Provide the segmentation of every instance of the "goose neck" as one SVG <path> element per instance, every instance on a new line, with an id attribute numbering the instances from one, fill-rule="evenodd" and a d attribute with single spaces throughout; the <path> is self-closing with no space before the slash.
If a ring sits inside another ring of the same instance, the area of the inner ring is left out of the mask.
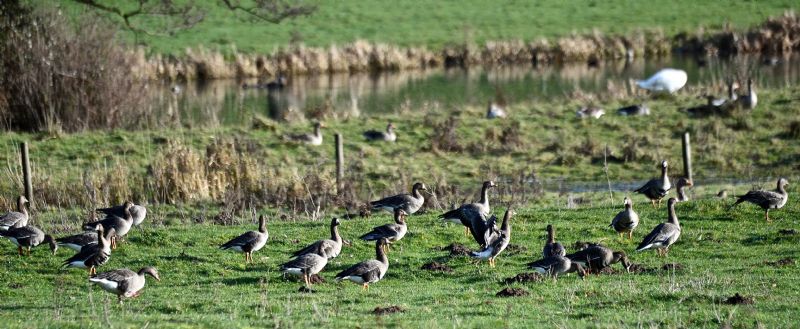
<path id="1" fill-rule="evenodd" d="M 670 223 L 677 225 L 679 225 L 679 222 L 675 212 L 674 204 L 670 204 L 668 208 L 669 220 Z"/>
<path id="2" fill-rule="evenodd" d="M 384 264 L 388 264 L 388 258 L 382 247 L 381 243 L 376 243 L 376 259 Z"/>

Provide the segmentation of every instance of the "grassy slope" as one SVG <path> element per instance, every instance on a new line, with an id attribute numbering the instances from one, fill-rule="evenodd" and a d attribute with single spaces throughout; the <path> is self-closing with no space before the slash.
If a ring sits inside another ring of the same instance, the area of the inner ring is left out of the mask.
<path id="1" fill-rule="evenodd" d="M 235 17 L 223 8 L 209 4 L 202 4 L 209 12 L 207 19 L 193 29 L 167 37 L 144 37 L 143 41 L 158 53 L 181 53 L 187 47 L 219 48 L 227 52 L 233 44 L 241 52 L 271 52 L 277 47 L 289 44 L 292 33 L 297 31 L 306 45 L 321 46 L 346 43 L 358 39 L 385 42 L 402 45 L 420 45 L 436 47 L 449 43 L 463 42 L 467 38 L 479 42 L 502 39 L 520 39 L 529 40 L 541 37 L 563 36 L 572 32 L 588 32 L 595 28 L 603 32 L 619 34 L 629 33 L 634 29 L 648 29 L 661 28 L 670 34 L 680 31 L 693 31 L 699 26 L 719 28 L 728 21 L 739 27 L 746 27 L 759 23 L 767 16 L 780 14 L 787 9 L 797 8 L 795 2 L 790 0 L 751 1 L 721 0 L 700 2 L 690 0 L 660 1 L 611 0 L 607 1 L 503 1 L 496 4 L 478 0 L 454 1 L 396 1 L 388 5 L 383 1 L 348 1 L 320 2 L 318 11 L 311 17 L 301 18 L 278 25 L 253 23 Z"/>
<path id="2" fill-rule="evenodd" d="M 317 294 L 297 294 L 299 283 L 283 279 L 275 270 L 289 252 L 328 234 L 325 222 L 269 222 L 271 238 L 264 250 L 256 254 L 256 264 L 244 266 L 240 255 L 217 251 L 216 246 L 255 225 L 221 227 L 203 224 L 154 227 L 150 225 L 143 231 L 135 230 L 103 269 L 157 265 L 163 281 L 150 281 L 141 297 L 118 307 L 114 298 L 95 287 L 89 289 L 84 271 L 61 271 L 56 268 L 71 252 L 60 251 L 57 257 L 50 257 L 44 248 L 35 251 L 33 258 L 18 258 L 8 242 L 0 242 L 0 314 L 6 327 L 99 327 L 109 325 L 120 327 L 204 325 L 214 327 L 272 326 L 293 327 L 325 326 L 346 327 L 435 327 L 542 326 L 593 327 L 719 327 L 719 321 L 731 321 L 734 327 L 787 327 L 796 323 L 799 280 L 796 264 L 778 268 L 763 263 L 789 257 L 798 258 L 798 236 L 782 236 L 777 230 L 797 227 L 800 208 L 793 198 L 785 209 L 773 212 L 774 224 L 764 224 L 760 211 L 749 205 L 726 213 L 726 202 L 714 200 L 697 201 L 676 206 L 685 232 L 667 259 L 658 258 L 654 252 L 632 253 L 636 243 L 618 239 L 606 226 L 619 207 L 598 206 L 569 210 L 551 205 L 520 209 L 513 221 L 512 243 L 529 249 L 516 255 L 507 251 L 500 258 L 496 269 L 461 258 L 449 258 L 437 248 L 456 241 L 474 247 L 463 235 L 460 227 L 439 224 L 434 213 L 410 218 L 410 233 L 390 254 L 390 268 L 387 276 L 366 294 L 350 283 L 335 284 L 330 281 L 336 272 L 355 262 L 372 257 L 374 247 L 358 240 L 322 272 L 328 282 L 315 287 Z M 558 240 L 570 245 L 577 240 L 601 241 L 613 248 L 630 252 L 633 262 L 658 269 L 666 262 L 678 262 L 686 267 L 681 271 L 593 276 L 582 282 L 574 274 L 553 282 L 514 284 L 531 292 L 530 296 L 507 299 L 494 296 L 505 286 L 498 281 L 524 271 L 526 263 L 535 259 L 543 243 L 545 223 L 553 223 L 558 229 Z M 375 225 L 387 222 L 391 218 L 384 213 L 367 220 L 345 221 L 342 226 L 344 238 L 353 239 Z M 636 196 L 643 221 L 635 241 L 666 216 L 664 209 L 653 210 Z M 422 265 L 435 259 L 454 268 L 453 274 L 438 274 L 419 269 Z M 377 317 L 369 313 L 377 306 L 399 305 L 407 310 L 404 314 Z M 753 306 L 728 306 L 721 302 L 736 293 L 756 298 Z M 150 221 L 159 221 L 182 214 L 167 207 L 153 209 Z M 57 213 L 39 214 L 41 222 L 52 222 Z"/>

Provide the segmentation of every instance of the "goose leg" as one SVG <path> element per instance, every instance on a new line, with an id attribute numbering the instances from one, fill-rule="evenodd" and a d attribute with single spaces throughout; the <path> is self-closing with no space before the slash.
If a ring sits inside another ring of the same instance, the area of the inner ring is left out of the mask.
<path id="1" fill-rule="evenodd" d="M 112 250 L 115 250 L 117 247 L 116 236 L 112 236 L 111 240 L 111 244 Z"/>
<path id="2" fill-rule="evenodd" d="M 628 239 L 631 240 L 632 238 L 632 231 L 629 231 L 628 234 Z"/>
<path id="3" fill-rule="evenodd" d="M 368 289 L 368 285 L 369 284 L 365 283 L 363 284 L 362 285 L 362 291 L 366 291 Z"/>
<path id="4" fill-rule="evenodd" d="M 20 246 L 18 246 L 18 256 L 22 256 L 23 254 L 22 247 Z"/>
<path id="5" fill-rule="evenodd" d="M 30 256 L 31 254 L 31 247 L 29 247 L 31 246 L 27 247 L 27 256 Z"/>
<path id="6" fill-rule="evenodd" d="M 118 295 L 118 302 L 121 306 L 123 304 L 122 299 L 122 295 Z"/>
<path id="7" fill-rule="evenodd" d="M 470 237 L 470 232 L 468 227 L 464 226 L 464 235 L 468 237 L 469 235 Z"/>
<path id="8" fill-rule="evenodd" d="M 768 214 L 769 210 L 767 209 L 765 212 L 765 218 L 767 222 L 771 222 L 771 220 L 769 218 Z"/>
<path id="9" fill-rule="evenodd" d="M 656 208 L 655 200 L 652 200 L 651 198 L 651 203 L 654 209 Z"/>
<path id="10" fill-rule="evenodd" d="M 310 286 L 309 278 L 308 275 L 304 273 L 303 276 L 304 282 L 307 288 L 308 287 Z"/>

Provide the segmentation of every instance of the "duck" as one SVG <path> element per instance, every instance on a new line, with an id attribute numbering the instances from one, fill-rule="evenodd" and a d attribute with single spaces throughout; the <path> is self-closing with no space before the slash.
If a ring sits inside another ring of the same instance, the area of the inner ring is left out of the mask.
<path id="1" fill-rule="evenodd" d="M 617 112 L 619 115 L 626 116 L 649 115 L 650 115 L 650 110 L 647 105 L 643 103 L 644 104 L 637 104 L 624 107 L 618 109 Z"/>
<path id="2" fill-rule="evenodd" d="M 328 259 L 315 253 L 306 253 L 295 258 L 281 265 L 280 270 L 285 274 L 289 274 L 303 277 L 304 282 L 307 287 L 311 285 L 309 278 L 313 275 L 318 274 L 327 265 Z"/>
<path id="3" fill-rule="evenodd" d="M 748 94 L 740 96 L 738 99 L 738 105 L 745 109 L 752 110 L 756 107 L 758 100 L 757 95 L 753 86 L 753 82 L 752 78 L 747 80 Z"/>
<path id="4" fill-rule="evenodd" d="M 244 253 L 245 257 L 245 263 L 249 263 L 252 262 L 252 253 L 262 249 L 266 243 L 269 237 L 265 222 L 265 215 L 259 215 L 259 222 L 258 231 L 249 231 L 242 234 L 221 245 L 219 248 L 222 250 L 230 250 Z"/>
<path id="5" fill-rule="evenodd" d="M 656 248 L 659 255 L 664 256 L 668 255 L 669 247 L 677 241 L 681 234 L 681 228 L 675 212 L 675 205 L 678 201 L 674 198 L 670 198 L 668 201 L 668 221 L 657 225 L 643 240 L 635 250 L 638 252 L 654 248 Z"/>
<path id="6" fill-rule="evenodd" d="M 23 227 L 12 227 L 9 229 L 4 231 L 0 231 L 0 236 L 6 238 L 18 248 L 18 255 L 23 255 L 23 248 L 27 249 L 27 255 L 30 257 L 31 249 L 43 243 L 48 243 L 53 254 L 55 254 L 58 248 L 57 244 L 51 235 L 45 233 L 38 228 L 31 225 L 28 225 Z"/>
<path id="7" fill-rule="evenodd" d="M 323 140 L 323 136 L 320 129 L 325 127 L 324 123 L 319 122 L 315 122 L 314 125 L 314 133 L 295 134 L 283 135 L 284 140 L 292 142 L 301 143 L 314 146 L 318 146 L 322 144 Z"/>
<path id="8" fill-rule="evenodd" d="M 473 252 L 472 251 L 471 256 L 482 260 L 488 260 L 490 267 L 495 267 L 495 263 L 496 257 L 506 249 L 511 239 L 511 227 L 509 222 L 514 213 L 512 209 L 507 209 L 504 215 L 503 221 L 498 235 L 491 241 L 487 241 L 485 247 L 479 251 Z"/>
<path id="9" fill-rule="evenodd" d="M 338 229 L 338 227 L 341 223 L 338 218 L 334 217 L 331 221 L 330 227 L 331 233 L 331 238 L 329 239 L 319 240 L 293 253 L 291 257 L 299 257 L 303 255 L 312 253 L 330 259 L 337 257 L 341 252 L 343 241 Z"/>
<path id="10" fill-rule="evenodd" d="M 605 111 L 602 109 L 594 107 L 583 107 L 576 111 L 576 113 L 577 117 L 581 119 L 591 118 L 598 119 L 605 114 Z"/>
<path id="11" fill-rule="evenodd" d="M 133 218 L 133 225 L 138 227 L 142 224 L 145 219 L 147 214 L 147 210 L 145 206 L 133 204 L 131 208 L 130 207 L 130 212 Z M 121 218 L 125 218 L 126 216 L 125 209 L 126 205 L 124 202 L 122 205 L 114 206 L 106 208 L 100 208 L 96 209 L 96 211 L 104 214 L 109 217 L 114 216 Z"/>
<path id="12" fill-rule="evenodd" d="M 671 94 L 674 93 L 683 87 L 687 83 L 688 79 L 687 73 L 683 70 L 670 68 L 666 68 L 657 72 L 646 80 L 640 80 L 636 81 L 637 86 L 640 88 L 659 93 L 667 93 Z"/>
<path id="13" fill-rule="evenodd" d="M 765 221 L 771 221 L 768 215 L 770 209 L 779 209 L 785 206 L 788 200 L 788 193 L 785 188 L 790 184 L 786 178 L 779 178 L 777 184 L 777 189 L 773 191 L 757 190 L 753 190 L 743 195 L 737 196 L 737 200 L 731 207 L 731 208 L 743 202 L 749 202 L 759 206 L 765 211 Z"/>
<path id="14" fill-rule="evenodd" d="M 680 202 L 685 202 L 690 200 L 689 196 L 686 193 L 685 189 L 693 186 L 693 182 L 690 178 L 682 177 L 677 181 L 676 185 L 677 191 L 677 201 Z"/>
<path id="15" fill-rule="evenodd" d="M 109 215 L 109 216 L 99 221 L 84 224 L 83 228 L 86 230 L 91 230 L 101 224 L 107 232 L 112 228 L 115 230 L 115 234 L 112 238 L 111 243 L 111 248 L 116 249 L 118 244 L 117 243 L 118 238 L 121 238 L 127 235 L 133 224 L 134 220 L 131 211 L 134 205 L 129 201 L 124 202 L 124 216 Z"/>
<path id="16" fill-rule="evenodd" d="M 547 240 L 543 248 L 542 254 L 544 258 L 557 255 L 563 256 L 566 254 L 566 250 L 562 244 L 555 241 L 555 235 L 553 226 L 549 223 L 546 228 L 547 234 Z"/>
<path id="17" fill-rule="evenodd" d="M 93 230 L 88 230 L 81 233 L 74 235 L 58 238 L 55 239 L 56 243 L 59 247 L 65 247 L 73 250 L 78 252 L 84 247 L 88 245 L 96 245 L 98 242 L 98 236 L 97 231 Z"/>
<path id="18" fill-rule="evenodd" d="M 13 227 L 17 227 L 17 228 L 26 226 L 29 220 L 28 211 L 26 205 L 29 202 L 25 196 L 20 195 L 17 200 L 17 211 L 12 211 L 7 213 L 0 216 L 0 231 L 5 231 Z"/>
<path id="19" fill-rule="evenodd" d="M 612 227 L 621 236 L 627 233 L 629 239 L 632 239 L 632 232 L 635 230 L 639 223 L 639 217 L 637 213 L 633 210 L 632 204 L 632 200 L 626 196 L 623 201 L 625 209 L 619 212 L 613 219 L 609 227 Z"/>
<path id="20" fill-rule="evenodd" d="M 99 238 L 97 244 L 84 246 L 79 252 L 62 263 L 62 267 L 67 268 L 87 268 L 89 271 L 89 277 L 97 275 L 96 268 L 103 265 L 109 261 L 111 253 L 111 239 L 115 234 L 115 229 L 112 227 L 107 233 L 102 225 L 98 225 L 96 228 Z"/>
<path id="21" fill-rule="evenodd" d="M 528 266 L 536 272 L 542 275 L 549 276 L 555 280 L 558 276 L 569 273 L 578 272 L 578 274 L 583 280 L 587 273 L 584 267 L 580 263 L 572 262 L 568 257 L 556 255 L 548 257 L 529 263 Z"/>
<path id="22" fill-rule="evenodd" d="M 371 207 L 374 209 L 380 209 L 391 212 L 393 213 L 395 208 L 401 208 L 409 215 L 416 213 L 421 208 L 424 203 L 424 197 L 421 192 L 428 190 L 425 184 L 417 181 L 413 186 L 410 194 L 400 194 L 388 197 L 378 200 L 370 202 Z"/>
<path id="23" fill-rule="evenodd" d="M 89 281 L 99 286 L 104 290 L 118 296 L 118 301 L 121 305 L 123 297 L 130 298 L 138 297 L 145 285 L 145 276 L 148 275 L 160 282 L 159 273 L 155 267 L 149 266 L 142 268 L 137 272 L 124 268 L 100 273 L 93 277 L 89 278 Z"/>
<path id="24" fill-rule="evenodd" d="M 378 141 L 395 142 L 397 137 L 395 131 L 395 126 L 390 121 L 387 126 L 385 131 L 369 130 L 363 133 L 364 138 L 368 141 Z"/>
<path id="25" fill-rule="evenodd" d="M 336 281 L 348 280 L 362 286 L 362 290 L 369 290 L 369 285 L 380 281 L 385 275 L 388 270 L 389 263 L 384 247 L 387 243 L 386 239 L 382 238 L 376 241 L 376 258 L 358 263 L 342 271 L 335 276 Z"/>
<path id="26" fill-rule="evenodd" d="M 402 239 L 407 232 L 407 224 L 405 220 L 407 213 L 400 208 L 395 208 L 394 215 L 395 223 L 387 224 L 381 226 L 375 227 L 369 232 L 361 236 L 360 239 L 367 241 L 374 241 L 384 239 L 387 241 L 386 246 L 388 249 L 389 245 Z"/>
<path id="27" fill-rule="evenodd" d="M 605 268 L 617 263 L 621 262 L 626 271 L 629 272 L 631 263 L 624 251 L 614 251 L 604 246 L 594 245 L 573 253 L 569 254 L 565 256 L 574 263 L 578 263 L 583 267 L 593 272 L 598 273 Z"/>
<path id="28" fill-rule="evenodd" d="M 487 108 L 486 117 L 488 119 L 506 118 L 506 113 L 503 107 L 496 103 L 489 100 Z"/>
<path id="29" fill-rule="evenodd" d="M 447 212 L 438 216 L 438 218 L 460 224 L 464 226 L 464 234 L 468 235 L 472 233 L 479 245 L 484 245 L 486 241 L 482 241 L 482 237 L 485 230 L 475 230 L 479 228 L 472 224 L 484 220 L 491 212 L 488 195 L 490 189 L 497 187 L 496 183 L 492 181 L 486 181 L 482 183 L 481 196 L 478 202 L 462 205 L 458 208 Z"/>
<path id="30" fill-rule="evenodd" d="M 655 209 L 657 200 L 660 205 L 662 199 L 666 196 L 668 192 L 672 187 L 667 173 L 668 169 L 668 163 L 665 159 L 661 164 L 661 177 L 649 181 L 644 185 L 633 192 L 636 192 L 645 195 L 651 202 Z"/>

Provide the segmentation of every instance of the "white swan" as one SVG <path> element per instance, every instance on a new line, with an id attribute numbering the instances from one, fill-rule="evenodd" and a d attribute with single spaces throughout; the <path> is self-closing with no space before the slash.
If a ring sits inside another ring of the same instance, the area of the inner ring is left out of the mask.
<path id="1" fill-rule="evenodd" d="M 649 90 L 655 92 L 660 92 L 673 93 L 683 87 L 686 83 L 688 79 L 687 74 L 685 71 L 677 69 L 666 68 L 659 71 L 646 80 L 641 80 L 637 81 L 637 84 L 640 88 Z"/>

